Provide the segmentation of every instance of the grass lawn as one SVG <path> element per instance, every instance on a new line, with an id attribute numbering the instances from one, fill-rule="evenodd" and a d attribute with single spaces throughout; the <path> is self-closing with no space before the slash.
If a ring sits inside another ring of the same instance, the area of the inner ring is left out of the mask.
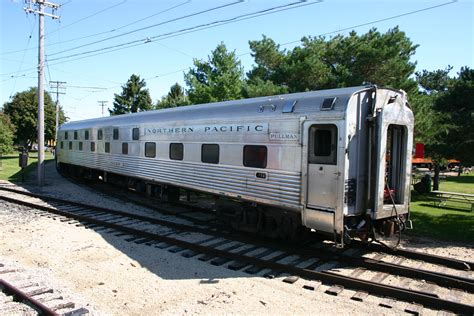
<path id="1" fill-rule="evenodd" d="M 470 205 L 466 204 L 457 204 L 448 202 L 448 208 L 434 206 L 432 201 L 428 199 L 428 195 L 421 195 L 412 190 L 411 217 L 415 229 L 408 233 L 415 235 L 431 237 L 439 239 L 460 241 L 474 243 L 474 212 L 470 212 Z M 474 174 L 448 177 L 440 182 L 440 190 L 444 191 L 474 194 Z"/>
<path id="2" fill-rule="evenodd" d="M 0 180 L 8 180 L 14 182 L 20 182 L 22 178 L 21 175 L 21 169 L 18 165 L 19 162 L 18 153 L 8 154 L 3 156 L 0 160 L 1 165 L 0 170 Z M 28 166 L 25 171 L 27 173 L 32 172 L 36 172 L 37 164 L 37 152 L 30 152 L 28 160 Z M 51 152 L 45 152 L 45 160 L 53 159 Z"/>

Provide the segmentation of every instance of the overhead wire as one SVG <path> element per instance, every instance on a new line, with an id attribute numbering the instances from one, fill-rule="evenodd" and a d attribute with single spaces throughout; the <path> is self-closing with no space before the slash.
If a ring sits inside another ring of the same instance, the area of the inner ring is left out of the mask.
<path id="1" fill-rule="evenodd" d="M 415 10 L 392 16 L 380 19 L 375 20 L 368 22 L 351 26 L 333 31 L 322 33 L 315 36 L 321 36 L 328 35 L 348 30 L 378 23 L 402 17 L 430 10 L 455 3 L 458 0 L 452 0 L 454 1 L 447 2 L 437 5 L 426 7 L 421 9 Z M 64 61 L 52 64 L 53 65 L 57 65 L 63 63 L 71 62 L 77 60 L 102 54 L 101 52 L 97 54 L 91 55 L 74 59 Z M 283 46 L 296 43 L 302 40 L 294 40 L 296 41 L 287 42 L 279 45 Z M 161 75 L 160 76 L 164 76 L 168 75 L 189 69 L 189 67 L 184 69 Z M 132 42 L 133 46 L 125 47 L 126 48 L 141 45 L 144 43 L 140 43 L 136 44 L 135 41 Z M 250 52 L 245 52 L 236 56 L 242 56 L 247 55 L 252 53 Z M 106 51 L 108 52 L 112 52 L 117 50 L 124 49 L 123 46 L 119 48 L 114 50 Z M 0 74 L 0 76 L 8 75 L 12 73 L 6 73 L 4 74 Z M 155 76 L 149 79 L 157 78 L 159 76 Z M 125 43 L 125 45 L 130 44 L 130 43 Z M 142 39 L 140 42 L 144 41 Z M 122 46 L 123 44 L 119 44 Z"/>
<path id="2" fill-rule="evenodd" d="M 191 0 L 188 0 L 184 2 L 153 14 L 141 19 L 139 19 L 125 25 L 106 31 L 96 33 L 74 38 L 69 39 L 61 42 L 57 42 L 49 43 L 45 44 L 45 47 L 53 46 L 64 43 L 77 41 L 79 40 L 97 36 L 110 33 L 137 23 L 142 22 L 142 21 L 158 15 L 172 10 L 191 2 Z M 0 55 L 6 55 L 21 52 L 21 50 L 16 50 L 14 51 L 10 51 L 2 53 Z M 60 31 L 62 29 L 58 27 L 58 29 L 47 34 L 48 35 L 54 32 Z M 32 49 L 36 49 L 39 47 L 33 47 Z M 64 4 L 70 3 L 69 1 Z M 60 7 L 64 5 L 63 3 Z M 97 13 L 93 15 L 97 15 Z M 101 11 L 104 12 L 104 10 Z"/>
<path id="3" fill-rule="evenodd" d="M 53 33 L 57 32 L 61 29 L 64 29 L 79 23 L 85 20 L 95 16 L 112 9 L 118 6 L 122 5 L 128 1 L 126 0 L 124 0 L 121 2 L 105 8 L 92 14 L 75 21 L 65 26 L 61 26 L 57 29 L 45 34 L 45 37 Z M 61 4 L 60 7 L 64 5 L 66 4 Z"/>
<path id="4" fill-rule="evenodd" d="M 27 15 L 27 19 L 30 25 L 31 30 L 27 42 L 26 47 L 23 51 L 22 59 L 21 59 L 19 67 L 17 72 L 16 73 L 15 81 L 14 82 L 12 86 L 11 92 L 9 98 L 11 98 L 14 92 L 16 86 L 18 75 L 22 70 L 23 65 L 27 50 L 28 50 L 33 33 L 35 25 L 36 25 L 36 15 L 34 19 L 33 25 L 32 25 L 30 20 L 29 15 Z"/>
<path id="5" fill-rule="evenodd" d="M 182 16 L 158 23 L 157 23 L 136 29 L 123 33 L 112 36 L 88 43 L 84 44 L 51 54 L 52 55 L 56 55 L 64 53 L 70 51 L 85 47 L 111 40 L 117 38 L 132 34 L 138 32 L 163 25 L 192 17 L 217 10 L 234 5 L 239 4 L 243 2 L 243 0 L 237 0 L 237 1 L 203 10 L 193 13 Z"/>
<path id="6" fill-rule="evenodd" d="M 317 0 L 319 1 L 309 3 L 300 1 L 256 11 L 236 16 L 226 19 L 218 20 L 211 22 L 193 26 L 175 31 L 164 33 L 157 35 L 110 46 L 97 49 L 49 59 L 52 61 L 70 58 L 83 55 L 96 53 L 106 51 L 116 51 L 115 47 L 122 49 L 141 45 L 149 43 L 152 40 L 159 39 L 161 40 L 186 34 L 227 24 L 250 19 L 265 15 L 272 14 L 279 12 L 311 5 L 317 4 L 322 2 L 322 0 Z M 70 51 L 68 49 L 62 52 Z M 96 57 L 97 54 L 91 55 Z"/>

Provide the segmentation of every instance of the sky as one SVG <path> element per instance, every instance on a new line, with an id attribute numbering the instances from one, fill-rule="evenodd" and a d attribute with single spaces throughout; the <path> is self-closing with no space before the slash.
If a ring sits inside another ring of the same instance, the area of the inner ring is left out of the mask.
<path id="1" fill-rule="evenodd" d="M 284 49 L 291 49 L 299 45 L 302 37 L 323 35 L 328 38 L 338 34 L 347 35 L 352 29 L 361 35 L 373 27 L 383 33 L 397 26 L 418 46 L 412 61 L 417 63 L 416 71 L 443 69 L 449 65 L 453 66 L 452 76 L 463 66 L 474 68 L 474 0 L 358 0 L 309 0 L 305 1 L 293 0 L 213 0 L 60 0 L 61 7 L 54 13 L 61 16 L 59 20 L 45 17 L 45 88 L 53 93 L 49 81 L 65 81 L 58 99 L 67 116 L 73 121 L 102 116 L 102 107 L 98 101 L 106 101 L 104 114 L 108 115 L 107 107 L 112 109 L 114 94 L 119 94 L 132 73 L 144 78 L 154 103 L 167 93 L 175 82 L 185 86 L 184 73 L 192 67 L 194 59 L 206 60 L 213 49 L 222 42 L 241 59 L 245 72 L 249 71 L 254 63 L 250 53 L 248 41 L 261 39 L 263 35 L 271 38 Z M 0 0 L 0 107 L 17 93 L 37 85 L 38 41 L 38 15 L 24 13 L 24 0 Z"/>

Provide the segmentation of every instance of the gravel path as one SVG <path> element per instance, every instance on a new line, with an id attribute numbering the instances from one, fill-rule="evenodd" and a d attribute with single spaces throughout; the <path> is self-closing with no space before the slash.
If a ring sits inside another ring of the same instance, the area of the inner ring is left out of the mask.
<path id="1" fill-rule="evenodd" d="M 293 285 L 215 266 L 195 259 L 187 259 L 178 254 L 144 245 L 127 242 L 122 237 L 70 225 L 42 216 L 35 215 L 26 208 L 0 202 L 0 220 L 1 225 L 0 246 L 0 262 L 6 262 L 23 270 L 29 275 L 46 283 L 59 290 L 72 301 L 98 315 L 150 315 L 203 314 L 292 314 L 400 314 L 406 304 L 399 303 L 393 310 L 379 307 L 380 298 L 371 296 L 364 302 L 349 300 L 354 291 L 343 291 L 337 298 L 323 293 L 326 285 L 322 285 L 315 291 L 303 290 L 302 285 L 309 283 L 299 280 Z M 47 166 L 46 186 L 41 191 L 60 197 L 66 196 L 87 203 L 130 211 L 152 214 L 153 211 L 109 198 L 73 184 L 58 175 L 50 162 Z M 454 247 L 423 239 L 421 244 L 413 240 L 406 245 L 430 252 L 470 259 L 474 257 L 474 250 L 461 245 Z M 29 179 L 21 187 L 38 193 L 33 179 Z"/>

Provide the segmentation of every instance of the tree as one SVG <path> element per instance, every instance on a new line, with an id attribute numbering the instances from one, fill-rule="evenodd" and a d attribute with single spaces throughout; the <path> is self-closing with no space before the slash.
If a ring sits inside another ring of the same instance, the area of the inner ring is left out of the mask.
<path id="1" fill-rule="evenodd" d="M 262 96 L 267 96 L 283 94 L 288 92 L 287 87 L 278 85 L 269 80 L 264 81 L 263 79 L 259 78 L 251 81 L 246 82 L 243 86 L 242 94 L 244 98 L 250 98 Z"/>
<path id="2" fill-rule="evenodd" d="M 440 128 L 434 140 L 435 142 L 432 146 L 432 150 L 442 154 L 446 158 L 454 158 L 462 161 L 463 164 L 474 165 L 474 70 L 464 66 L 460 71 L 457 78 L 448 81 L 448 88 L 444 91 L 438 92 L 439 96 L 434 100 L 434 110 L 440 113 Z"/>
<path id="3" fill-rule="evenodd" d="M 421 91 L 411 97 L 411 102 L 415 115 L 415 123 L 416 139 L 425 144 L 426 152 L 433 160 L 435 165 L 435 175 L 433 188 L 437 190 L 439 182 L 439 165 L 445 163 L 447 159 L 459 159 L 464 164 L 470 165 L 474 164 L 474 101 L 474 70 L 465 67 L 460 70 L 457 77 L 449 78 L 449 71 L 453 68 L 448 66 L 445 70 L 425 71 L 416 73 L 417 81 L 420 85 Z"/>
<path id="4" fill-rule="evenodd" d="M 283 50 L 272 40 L 264 36 L 262 40 L 249 42 L 256 65 L 248 74 L 249 82 L 255 81 L 259 78 L 264 81 L 269 80 L 279 86 L 287 87 L 290 92 L 295 92 L 371 84 L 393 87 L 409 91 L 416 90 L 416 82 L 410 78 L 415 69 L 415 63 L 410 61 L 411 56 L 415 53 L 417 47 L 396 27 L 383 34 L 374 29 L 362 35 L 352 32 L 347 36 L 339 35 L 329 39 L 322 37 L 304 37 L 301 45 L 290 51 Z"/>
<path id="5" fill-rule="evenodd" d="M 127 82 L 122 88 L 122 94 L 114 94 L 114 99 L 113 106 L 114 106 L 112 110 L 109 109 L 110 115 L 116 115 L 139 112 L 142 111 L 147 111 L 152 109 L 152 100 L 150 96 L 149 90 L 145 88 L 146 86 L 145 80 L 134 74 L 133 73 Z"/>
<path id="6" fill-rule="evenodd" d="M 228 52 L 225 44 L 220 43 L 208 58 L 207 62 L 194 59 L 194 65 L 195 67 L 185 74 L 185 80 L 188 87 L 187 93 L 192 104 L 204 103 L 228 100 L 233 100 L 242 98 L 243 73 L 243 69 L 240 62 L 237 58 L 235 52 Z"/>
<path id="7" fill-rule="evenodd" d="M 9 117 L 3 113 L 0 113 L 0 156 L 4 154 L 9 153 L 13 151 L 13 145 L 15 128 L 14 127 L 11 123 Z"/>
<path id="8" fill-rule="evenodd" d="M 159 101 L 158 102 L 156 108 L 159 109 L 169 108 L 181 106 L 188 105 L 190 104 L 189 100 L 186 94 L 185 93 L 184 88 L 182 87 L 177 83 L 176 83 L 170 87 L 170 90 L 167 95 L 162 97 L 163 98 Z"/>
<path id="9" fill-rule="evenodd" d="M 38 105 L 37 88 L 30 88 L 30 89 L 22 92 L 16 93 L 11 101 L 4 104 L 3 108 L 3 112 L 9 116 L 10 120 L 16 128 L 15 137 L 15 143 L 29 147 L 37 140 L 37 121 Z M 45 129 L 45 140 L 53 140 L 55 137 L 55 105 L 49 93 L 45 92 L 44 97 Z M 61 124 L 67 120 L 62 109 L 60 109 L 59 122 Z"/>

